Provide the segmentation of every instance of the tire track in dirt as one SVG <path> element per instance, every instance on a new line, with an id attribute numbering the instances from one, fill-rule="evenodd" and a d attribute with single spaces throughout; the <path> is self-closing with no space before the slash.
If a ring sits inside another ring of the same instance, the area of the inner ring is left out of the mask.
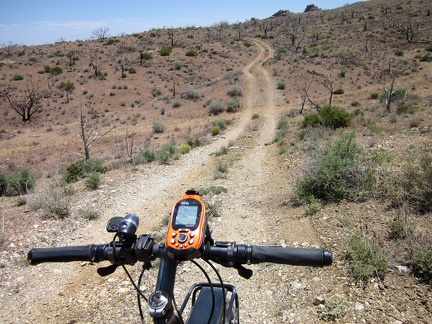
<path id="1" fill-rule="evenodd" d="M 172 203 L 180 197 L 187 188 L 205 186 L 211 181 L 214 161 L 212 161 L 211 154 L 232 141 L 236 140 L 244 130 L 250 120 L 249 110 L 245 110 L 240 116 L 235 128 L 231 129 L 216 141 L 208 145 L 194 149 L 189 154 L 185 155 L 172 166 L 160 165 L 150 165 L 145 167 L 138 173 L 126 173 L 121 175 L 122 179 L 114 181 L 114 186 L 107 185 L 104 195 L 98 201 L 99 205 L 106 203 L 106 207 L 100 207 L 101 217 L 83 228 L 81 238 L 75 239 L 65 238 L 65 245 L 78 245 L 103 242 L 108 242 L 113 236 L 104 231 L 106 223 L 112 216 L 136 213 L 140 218 L 139 233 L 145 233 L 159 227 L 163 216 L 169 213 Z M 51 280 L 39 282 L 41 286 L 45 286 L 46 297 L 43 301 L 36 295 L 31 294 L 31 288 L 25 302 L 32 309 L 27 313 L 18 314 L 20 320 L 60 322 L 78 318 L 90 320 L 97 310 L 84 307 L 78 307 L 83 301 L 83 296 L 88 299 L 94 299 L 94 291 L 103 284 L 103 280 L 95 273 L 96 267 L 83 267 L 76 264 L 46 264 L 26 269 L 34 274 L 28 277 L 41 279 L 47 277 Z M 245 69 L 249 69 L 258 60 L 262 60 L 265 54 L 261 49 L 257 58 Z M 124 273 L 118 270 L 114 277 L 124 277 Z M 35 283 L 28 282 L 28 287 Z M 92 200 L 87 197 L 82 198 L 86 200 Z M 88 204 L 83 200 L 83 205 Z M 134 308 L 131 312 L 136 313 Z"/>

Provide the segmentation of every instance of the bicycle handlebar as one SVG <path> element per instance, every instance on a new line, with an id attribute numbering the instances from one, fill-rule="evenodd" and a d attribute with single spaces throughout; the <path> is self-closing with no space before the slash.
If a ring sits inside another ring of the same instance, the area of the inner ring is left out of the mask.
<path id="1" fill-rule="evenodd" d="M 31 249 L 28 253 L 28 260 L 30 264 L 34 265 L 46 262 L 63 262 L 80 261 L 99 262 L 108 260 L 115 264 L 133 264 L 139 261 L 149 261 L 153 260 L 157 257 L 162 257 L 166 252 L 166 248 L 164 244 L 157 244 L 153 242 L 153 238 L 147 235 L 143 235 L 138 238 L 137 242 L 129 247 L 124 246 L 118 243 L 102 244 L 95 244 L 83 246 L 78 246 L 47 248 L 39 248 Z M 206 245 L 203 249 L 201 257 L 227 266 L 235 266 L 241 264 L 256 264 L 266 262 L 291 265 L 321 267 L 331 265 L 333 260 L 332 254 L 329 250 L 320 249 L 286 248 L 279 246 L 264 246 L 240 244 L 233 242 L 216 242 L 215 246 Z"/>

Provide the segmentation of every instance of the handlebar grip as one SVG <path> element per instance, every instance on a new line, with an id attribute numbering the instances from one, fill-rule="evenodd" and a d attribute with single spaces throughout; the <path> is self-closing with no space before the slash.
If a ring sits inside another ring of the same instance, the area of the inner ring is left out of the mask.
<path id="1" fill-rule="evenodd" d="M 333 261 L 333 257 L 331 252 L 327 250 L 319 249 L 291 248 L 286 248 L 279 246 L 252 246 L 251 263 L 259 263 L 266 262 L 291 265 L 321 267 L 331 265 Z"/>
<path id="2" fill-rule="evenodd" d="M 29 250 L 27 258 L 30 264 L 34 265 L 39 264 L 45 262 L 60 262 L 83 261 L 88 261 L 97 262 L 102 261 L 103 257 L 103 249 L 104 245 L 89 245 L 85 246 L 72 246 L 66 247 L 44 248 L 36 248 Z M 102 249 L 98 248 L 102 246 Z"/>

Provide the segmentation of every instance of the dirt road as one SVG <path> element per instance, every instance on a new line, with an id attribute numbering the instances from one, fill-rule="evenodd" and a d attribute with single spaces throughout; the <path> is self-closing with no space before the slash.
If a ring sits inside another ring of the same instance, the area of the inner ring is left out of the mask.
<path id="1" fill-rule="evenodd" d="M 140 215 L 139 232 L 160 231 L 161 221 L 169 212 L 172 204 L 189 188 L 204 188 L 217 185 L 225 187 L 228 193 L 205 197 L 219 208 L 221 216 L 211 220 L 210 225 L 215 239 L 260 244 L 319 246 L 319 240 L 307 218 L 302 217 L 301 210 L 289 209 L 281 204 L 289 192 L 292 181 L 287 174 L 291 161 L 279 161 L 276 145 L 270 145 L 275 135 L 280 111 L 276 91 L 276 81 L 270 75 L 265 63 L 272 55 L 269 47 L 262 43 L 256 43 L 259 49 L 258 56 L 243 70 L 246 84 L 241 115 L 220 138 L 209 145 L 195 149 L 170 166 L 154 165 L 144 167 L 138 172 L 124 172 L 106 179 L 106 185 L 96 193 L 82 197 L 82 206 L 98 203 L 104 216 L 82 228 L 74 223 L 74 235 L 68 236 L 65 228 L 63 242 L 69 246 L 110 241 L 111 236 L 104 232 L 106 221 L 112 216 L 131 212 Z M 112 277 L 100 278 L 96 273 L 97 265 L 83 264 L 45 264 L 34 267 L 24 267 L 14 280 L 19 289 L 15 294 L 3 293 L 2 313 L 7 323 L 47 322 L 52 323 L 114 323 L 127 321 L 139 323 L 135 295 L 123 272 L 119 269 Z M 318 273 L 307 269 L 269 265 L 251 266 L 255 273 L 250 280 L 241 279 L 233 269 L 220 269 L 223 279 L 237 286 L 240 297 L 242 323 L 280 323 L 294 318 L 307 320 L 314 310 L 309 295 L 299 295 L 300 291 L 318 288 L 316 294 L 322 289 Z M 177 287 L 179 304 L 182 295 L 199 273 L 192 265 L 186 264 L 180 267 Z M 156 277 L 156 268 L 146 272 L 144 280 L 147 286 L 146 293 L 150 293 Z M 214 172 L 222 162 L 228 169 L 226 179 L 214 179 Z M 230 148 L 229 154 L 217 156 L 212 154 L 224 147 Z M 138 266 L 131 269 L 134 275 L 139 270 Z M 251 119 L 255 112 L 260 118 Z"/>

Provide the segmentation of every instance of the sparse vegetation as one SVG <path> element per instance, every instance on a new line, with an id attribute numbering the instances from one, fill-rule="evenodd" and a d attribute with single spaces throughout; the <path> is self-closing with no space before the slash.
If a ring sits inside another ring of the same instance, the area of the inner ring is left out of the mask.
<path id="1" fill-rule="evenodd" d="M 228 166 L 226 163 L 222 162 L 218 163 L 218 164 L 214 173 L 213 179 L 215 180 L 220 179 L 225 179 L 227 178 L 228 170 Z"/>
<path id="2" fill-rule="evenodd" d="M 349 239 L 348 244 L 351 267 L 352 267 L 353 275 L 356 279 L 362 282 L 366 282 L 370 277 L 377 277 L 383 279 L 385 275 L 388 271 L 387 267 L 388 257 L 383 252 L 379 251 L 378 246 L 370 239 L 365 236 L 366 235 L 358 230 L 353 233 Z"/>
<path id="3" fill-rule="evenodd" d="M 277 85 L 277 89 L 280 90 L 284 90 L 286 86 L 285 81 L 278 81 Z"/>
<path id="4" fill-rule="evenodd" d="M 99 159 L 90 159 L 88 160 L 83 160 L 76 163 L 70 164 L 62 174 L 62 178 L 65 183 L 72 183 L 77 181 L 88 176 L 93 173 L 105 173 L 109 169 L 103 165 L 103 161 Z"/>
<path id="5" fill-rule="evenodd" d="M 304 120 L 302 124 L 303 127 L 315 126 L 320 125 L 327 127 L 333 128 L 333 129 L 346 127 L 350 125 L 351 119 L 351 115 L 343 109 L 336 106 L 326 105 L 316 113 L 305 115 Z"/>
<path id="6" fill-rule="evenodd" d="M 165 125 L 162 122 L 158 121 L 154 121 L 153 124 L 153 132 L 156 133 L 163 133 L 165 129 Z"/>
<path id="7" fill-rule="evenodd" d="M 26 194 L 30 192 L 33 188 L 36 182 L 36 178 L 27 168 L 21 168 L 9 173 L 0 171 L 0 196 L 17 196 Z"/>
<path id="8" fill-rule="evenodd" d="M 210 109 L 209 113 L 212 115 L 218 115 L 224 111 L 225 110 L 225 106 L 223 102 L 220 100 L 212 100 L 210 104 Z"/>
<path id="9" fill-rule="evenodd" d="M 201 96 L 199 91 L 192 86 L 189 86 L 188 90 L 187 91 L 187 98 L 193 100 L 199 99 Z"/>
<path id="10" fill-rule="evenodd" d="M 90 190 L 94 190 L 98 189 L 101 183 L 100 173 L 98 172 L 91 172 L 85 181 L 85 187 Z"/>
<path id="11" fill-rule="evenodd" d="M 228 104 L 227 108 L 227 112 L 235 113 L 236 112 L 240 109 L 240 102 L 238 98 L 233 98 Z"/>
<path id="12" fill-rule="evenodd" d="M 34 210 L 42 210 L 44 217 L 50 218 L 61 219 L 69 216 L 70 212 L 70 208 L 67 200 L 62 192 L 61 188 L 52 188 L 46 189 L 36 193 L 32 198 L 30 203 L 30 207 Z"/>
<path id="13" fill-rule="evenodd" d="M 319 234 L 318 244 L 335 252 L 336 267 L 307 271 L 298 283 L 319 281 L 312 290 L 298 289 L 291 279 L 280 281 L 281 288 L 297 296 L 295 308 L 308 308 L 302 313 L 270 309 L 266 314 L 271 322 L 309 321 L 386 322 L 389 318 L 403 322 L 430 322 L 429 286 L 432 282 L 431 231 L 431 116 L 432 98 L 429 88 L 432 66 L 430 10 L 425 1 L 413 0 L 406 3 L 390 4 L 367 1 L 337 9 L 303 13 L 282 13 L 273 17 L 213 26 L 157 29 L 132 35 L 101 35 L 100 39 L 69 41 L 33 46 L 0 44 L 0 105 L 2 125 L 0 129 L 0 194 L 4 229 L 0 228 L 0 265 L 8 289 L 0 294 L 10 295 L 26 281 L 10 280 L 9 274 L 20 272 L 22 264 L 13 259 L 26 253 L 22 250 L 40 239 L 41 246 L 55 246 L 69 229 L 73 240 L 83 234 L 78 225 L 99 217 L 96 210 L 105 210 L 106 196 L 124 185 L 118 179 L 130 179 L 131 192 L 143 177 L 151 187 L 147 173 L 163 171 L 163 178 L 184 164 L 171 162 L 195 148 L 216 142 L 211 154 L 203 147 L 205 158 L 196 158 L 197 152 L 181 157 L 186 161 L 193 157 L 193 165 L 202 165 L 197 174 L 216 179 L 215 184 L 199 190 L 209 203 L 208 212 L 219 215 L 222 210 L 228 214 L 211 224 L 218 232 L 233 210 L 217 208 L 244 189 L 244 225 L 248 226 L 248 211 L 256 208 L 264 220 L 266 210 L 276 211 L 267 224 L 279 232 L 274 239 L 275 244 L 301 236 L 300 245 L 317 243 L 297 226 L 305 217 Z M 85 168 L 74 154 L 85 155 L 94 135 L 100 135 L 112 127 L 113 131 L 92 147 L 92 155 L 103 158 L 100 166 Z M 135 144 L 121 154 L 117 144 L 124 140 L 125 128 L 136 134 Z M 312 311 L 311 294 L 324 298 Z M 86 109 L 72 117 L 80 102 Z M 278 275 L 278 271 L 264 271 L 258 275 Z M 264 197 L 272 195 L 270 210 Z M 5 298 L 5 304 L 16 302 L 16 298 Z M 274 280 L 264 280 L 272 290 Z M 67 135 L 84 142 L 75 144 Z M 258 194 L 248 198 L 249 188 Z M 68 91 L 65 86 L 68 82 L 75 86 Z M 108 168 L 112 169 L 112 174 L 102 175 Z M 165 165 L 144 166 L 145 162 Z M 263 322 L 258 313 L 254 322 Z M 296 231 L 285 238 L 286 231 Z M 64 301 L 70 296 L 56 296 Z M 24 168 L 29 174 L 18 174 Z"/>
<path id="14" fill-rule="evenodd" d="M 229 89 L 228 91 L 228 95 L 232 97 L 239 97 L 243 96 L 243 90 L 240 86 L 236 85 L 232 85 Z"/>
<path id="15" fill-rule="evenodd" d="M 352 201 L 358 201 L 363 199 L 370 194 L 371 184 L 370 169 L 363 162 L 360 154 L 362 149 L 355 143 L 355 137 L 353 133 L 341 133 L 340 138 L 333 143 L 322 150 L 313 154 L 306 165 L 295 187 L 293 201 L 300 204 L 312 202 L 317 199 L 326 202 L 337 202 L 344 199 Z"/>
<path id="16" fill-rule="evenodd" d="M 220 133 L 220 129 L 219 126 L 215 125 L 213 126 L 212 126 L 210 131 L 213 137 L 214 136 L 215 136 L 219 134 Z"/>

